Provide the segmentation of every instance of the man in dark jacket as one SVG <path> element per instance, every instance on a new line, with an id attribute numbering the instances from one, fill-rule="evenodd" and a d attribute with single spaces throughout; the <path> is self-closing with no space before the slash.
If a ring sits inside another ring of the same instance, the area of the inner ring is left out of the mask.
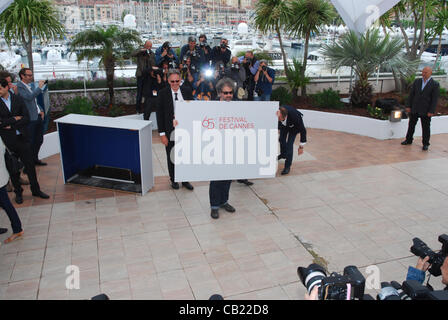
<path id="1" fill-rule="evenodd" d="M 420 117 L 422 128 L 422 140 L 423 146 L 422 150 L 428 150 L 430 137 L 430 127 L 431 117 L 434 116 L 439 95 L 439 83 L 432 79 L 432 69 L 429 67 L 425 67 L 422 72 L 422 79 L 416 79 L 413 84 L 409 95 L 407 111 L 409 115 L 409 123 L 406 138 L 401 144 L 404 145 L 408 145 L 412 144 L 416 125 Z"/>
<path id="2" fill-rule="evenodd" d="M 175 118 L 175 113 L 176 103 L 188 100 L 193 100 L 192 90 L 187 86 L 180 86 L 180 82 L 181 80 L 179 71 L 175 69 L 170 69 L 168 73 L 168 80 L 169 86 L 162 89 L 158 92 L 157 113 L 157 119 L 158 131 L 160 135 L 161 141 L 166 147 L 166 152 L 168 168 L 172 187 L 174 189 L 179 189 L 179 184 L 174 181 L 175 175 L 175 169 L 174 164 L 170 157 L 171 151 L 174 146 L 174 127 L 173 122 Z M 188 182 L 182 182 L 182 185 L 189 190 L 193 190 L 193 186 Z"/>
<path id="3" fill-rule="evenodd" d="M 141 103 L 143 94 L 143 89 L 145 85 L 150 87 L 151 85 L 144 82 L 151 81 L 150 73 L 155 65 L 156 67 L 155 55 L 153 51 L 151 50 L 152 46 L 152 42 L 148 40 L 144 43 L 144 47 L 138 49 L 131 54 L 132 56 L 137 58 L 137 67 L 135 77 L 136 75 L 137 84 L 136 109 L 137 113 L 141 113 Z"/>
<path id="4" fill-rule="evenodd" d="M 277 112 L 278 120 L 279 120 L 278 127 L 280 131 L 279 141 L 280 143 L 280 155 L 278 156 L 278 160 L 282 159 L 286 159 L 284 168 L 281 174 L 284 175 L 290 173 L 290 167 L 292 163 L 293 155 L 293 147 L 295 138 L 298 133 L 300 133 L 300 145 L 298 151 L 298 155 L 303 153 L 304 146 L 306 143 L 306 130 L 303 122 L 302 115 L 299 111 L 292 107 L 288 106 L 281 106 Z"/>
<path id="5" fill-rule="evenodd" d="M 0 135 L 6 147 L 12 152 L 18 155 L 24 166 L 30 182 L 32 195 L 45 199 L 49 199 L 48 195 L 41 191 L 37 179 L 34 162 L 33 154 L 29 143 L 28 130 L 27 126 L 29 122 L 29 116 L 24 102 L 22 98 L 9 92 L 8 82 L 4 79 L 0 79 Z M 20 171 L 10 172 L 11 178 L 16 196 L 15 201 L 19 204 L 23 203 L 23 199 L 22 195 L 23 191 L 19 181 Z"/>

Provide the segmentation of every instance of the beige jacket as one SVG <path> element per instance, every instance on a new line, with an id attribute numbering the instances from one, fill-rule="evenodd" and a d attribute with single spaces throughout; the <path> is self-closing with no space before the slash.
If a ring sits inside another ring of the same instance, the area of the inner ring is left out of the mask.
<path id="1" fill-rule="evenodd" d="M 0 140 L 0 187 L 3 187 L 8 183 L 9 179 L 9 174 L 6 168 L 5 160 L 4 156 L 6 148 L 1 138 Z"/>

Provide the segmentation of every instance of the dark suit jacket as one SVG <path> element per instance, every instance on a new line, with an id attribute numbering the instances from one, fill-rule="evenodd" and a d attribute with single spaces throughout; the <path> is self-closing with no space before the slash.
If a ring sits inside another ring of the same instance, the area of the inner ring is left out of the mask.
<path id="1" fill-rule="evenodd" d="M 408 100 L 408 105 L 411 109 L 411 113 L 422 115 L 427 115 L 427 113 L 435 113 L 436 108 L 439 95 L 439 83 L 431 78 L 429 82 L 426 85 L 423 91 L 421 90 L 422 84 L 423 79 L 416 79 L 412 85 Z"/>
<path id="2" fill-rule="evenodd" d="M 170 85 L 158 91 L 157 106 L 157 118 L 158 132 L 160 133 L 164 132 L 168 136 L 174 129 L 173 125 L 174 115 L 174 108 L 173 99 Z M 183 85 L 180 88 L 181 93 L 184 100 L 193 100 L 192 90 L 188 87 Z"/>
<path id="3" fill-rule="evenodd" d="M 16 129 L 23 135 L 27 138 L 28 136 L 27 126 L 29 122 L 29 117 L 26 105 L 21 97 L 10 93 L 11 97 L 11 112 L 1 98 L 0 101 L 0 135 L 7 147 L 16 141 Z M 18 121 L 15 120 L 14 116 L 22 116 L 22 118 Z M 12 126 L 9 130 L 4 128 L 8 126 Z"/>
<path id="4" fill-rule="evenodd" d="M 279 130 L 286 130 L 291 134 L 295 134 L 300 133 L 300 142 L 304 144 L 307 140 L 306 139 L 306 129 L 304 125 L 302 117 L 304 115 L 296 109 L 290 106 L 283 106 L 287 109 L 288 113 L 286 124 L 286 128 L 279 120 L 278 125 Z"/>

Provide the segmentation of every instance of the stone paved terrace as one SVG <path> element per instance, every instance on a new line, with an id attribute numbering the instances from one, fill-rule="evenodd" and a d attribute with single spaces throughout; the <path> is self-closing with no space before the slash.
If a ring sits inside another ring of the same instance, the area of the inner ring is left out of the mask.
<path id="1" fill-rule="evenodd" d="M 303 156 L 296 158 L 290 174 L 272 179 L 254 180 L 255 184 L 249 187 L 233 182 L 229 201 L 238 211 L 233 214 L 222 212 L 219 220 L 211 220 L 208 198 L 208 182 L 193 183 L 196 189 L 192 192 L 184 188 L 174 191 L 169 187 L 164 148 L 154 135 L 154 157 L 155 187 L 143 197 L 124 193 L 63 184 L 59 155 L 46 158 L 50 166 L 37 168 L 42 190 L 52 195 L 50 201 L 31 197 L 29 187 L 25 187 L 23 204 L 17 207 L 25 232 L 23 239 L 0 247 L 0 299 L 87 299 L 101 292 L 108 294 L 111 299 L 208 299 L 211 294 L 218 293 L 229 299 L 303 299 L 305 290 L 296 273 L 297 266 L 308 266 L 316 255 L 326 260 L 329 270 L 341 272 L 346 265 L 357 265 L 365 275 L 367 266 L 374 264 L 380 268 L 381 281 L 404 280 L 408 265 L 415 265 L 416 259 L 409 251 L 413 237 L 419 237 L 435 249 L 441 249 L 437 239 L 439 234 L 448 232 L 448 134 L 433 135 L 429 152 L 422 152 L 419 138 L 410 146 L 401 146 L 399 140 L 378 141 L 370 138 L 323 130 L 309 129 L 309 140 Z M 67 290 L 65 270 L 70 264 L 80 267 L 80 290 Z M 6 215 L 0 214 L 0 226 L 11 228 Z M 436 288 L 441 288 L 440 279 L 432 277 L 431 284 Z M 0 235 L 2 242 L 8 234 Z M 279 166 L 279 172 L 283 167 L 283 159 Z M 373 296 L 376 290 L 368 290 Z"/>

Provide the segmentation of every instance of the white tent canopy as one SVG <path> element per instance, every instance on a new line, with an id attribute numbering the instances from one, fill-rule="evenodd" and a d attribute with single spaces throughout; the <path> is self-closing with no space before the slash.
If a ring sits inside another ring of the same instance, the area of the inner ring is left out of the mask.
<path id="1" fill-rule="evenodd" d="M 15 0 L 0 0 L 0 13 L 1 13 Z"/>
<path id="2" fill-rule="evenodd" d="M 366 30 L 380 17 L 400 1 L 401 0 L 330 0 L 344 21 L 348 28 L 362 34 Z"/>

